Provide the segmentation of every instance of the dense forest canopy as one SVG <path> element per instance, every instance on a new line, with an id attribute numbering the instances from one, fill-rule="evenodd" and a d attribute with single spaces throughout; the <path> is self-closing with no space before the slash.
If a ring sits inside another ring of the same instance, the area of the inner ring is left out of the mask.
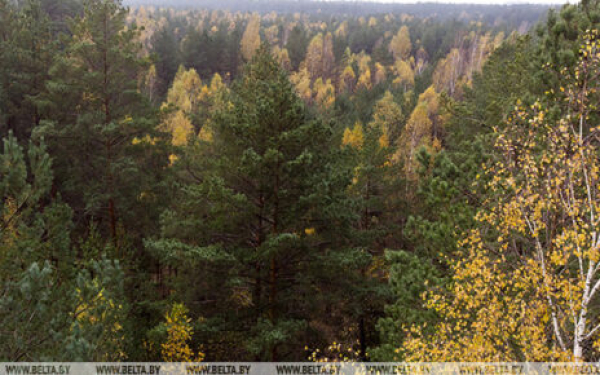
<path id="1" fill-rule="evenodd" d="M 529 5 L 390 4 L 292 1 L 142 1 L 86 0 L 0 0 L 0 361 L 475 361 L 597 361 L 600 356 L 600 175 L 599 152 L 600 0 L 587 0 L 557 8 Z"/>
<path id="2" fill-rule="evenodd" d="M 550 8 L 557 7 L 551 5 L 521 4 L 489 4 L 485 5 L 477 4 L 452 4 L 440 2 L 429 2 L 425 1 L 414 4 L 338 0 L 338 1 L 292 0 L 256 0 L 252 1 L 230 0 L 194 0 L 126 0 L 123 5 L 134 7 L 145 6 L 151 6 L 180 9 L 200 9 L 221 10 L 245 12 L 257 12 L 264 14 L 275 12 L 285 14 L 298 13 L 339 17 L 356 17 L 371 15 L 393 13 L 400 14 L 405 13 L 421 18 L 437 18 L 444 19 L 475 18 L 491 24 L 495 22 L 537 22 Z"/>

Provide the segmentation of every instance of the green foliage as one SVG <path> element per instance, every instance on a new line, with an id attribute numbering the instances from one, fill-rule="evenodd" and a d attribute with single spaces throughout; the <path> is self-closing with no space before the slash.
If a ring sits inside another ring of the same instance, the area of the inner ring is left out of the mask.
<path id="1" fill-rule="evenodd" d="M 389 267 L 390 288 L 393 296 L 394 302 L 385 307 L 385 317 L 380 319 L 377 326 L 381 336 L 382 345 L 372 350 L 372 358 L 376 361 L 388 362 L 401 361 L 403 353 L 399 349 L 406 335 L 406 328 L 413 324 L 421 324 L 435 322 L 438 317 L 434 312 L 426 309 L 421 295 L 430 287 L 438 287 L 444 284 L 444 280 L 440 276 L 439 269 L 423 258 L 405 251 L 387 251 L 386 257 Z"/>
<path id="2" fill-rule="evenodd" d="M 536 45 L 536 52 L 532 60 L 534 77 L 538 82 L 535 93 L 539 96 L 545 93 L 540 88 L 553 90 L 558 94 L 560 77 L 557 73 L 566 68 L 572 73 L 579 54 L 579 48 L 586 30 L 597 29 L 600 22 L 600 3 L 596 0 L 586 0 L 579 3 L 565 5 L 558 11 L 550 10 L 546 22 L 539 24 L 536 29 L 536 35 L 539 41 Z"/>
<path id="3" fill-rule="evenodd" d="M 10 130 L 20 139 L 24 139 L 30 136 L 32 127 L 40 123 L 41 117 L 41 108 L 45 104 L 39 100 L 39 96 L 45 93 L 45 84 L 48 80 L 48 71 L 58 44 L 53 31 L 55 24 L 43 10 L 41 2 L 37 0 L 27 0 L 20 8 L 15 7 L 8 1 L 3 0 L 0 4 L 0 51 L 0 135 L 5 138 Z"/>
<path id="4" fill-rule="evenodd" d="M 198 293 L 213 301 L 201 311 L 211 325 L 215 314 L 223 318 L 219 329 L 253 327 L 249 338 L 236 346 L 261 359 L 276 359 L 279 348 L 299 345 L 294 337 L 306 323 L 309 311 L 290 310 L 291 306 L 306 303 L 301 297 L 320 284 L 315 262 L 327 258 L 328 252 L 336 250 L 329 244 L 334 228 L 342 233 L 346 220 L 344 216 L 344 188 L 349 175 L 333 171 L 333 156 L 327 146 L 331 136 L 331 129 L 319 121 L 309 118 L 301 101 L 297 98 L 285 72 L 280 68 L 263 45 L 245 71 L 241 80 L 232 86 L 229 109 L 220 113 L 215 120 L 213 140 L 190 147 L 187 154 L 178 164 L 186 166 L 192 173 L 183 179 L 172 208 L 161 219 L 163 239 L 148 242 L 147 246 L 164 262 L 178 270 L 176 293 L 185 302 Z M 203 268 L 202 289 L 189 288 L 189 278 L 199 270 L 187 266 Z"/>
<path id="5" fill-rule="evenodd" d="M 173 31 L 164 27 L 154 34 L 152 42 L 153 47 L 152 52 L 155 59 L 155 63 L 157 76 L 157 96 L 162 99 L 167 93 L 170 84 L 174 78 L 180 65 L 180 54 L 178 50 L 176 40 L 173 34 Z M 190 48 L 187 44 L 184 44 L 186 53 L 192 54 L 194 50 Z M 191 43 L 196 41 L 193 33 L 185 41 Z M 188 60 L 187 56 L 182 58 L 184 61 Z"/>
<path id="6" fill-rule="evenodd" d="M 138 90 L 138 78 L 147 66 L 147 61 L 139 59 L 140 47 L 135 41 L 138 31 L 134 28 L 124 29 L 127 10 L 111 0 L 91 0 L 85 3 L 84 15 L 73 20 L 70 26 L 72 35 L 65 39 L 66 49 L 57 56 L 50 71 L 51 79 L 47 84 L 49 92 L 47 99 L 53 103 L 47 114 L 48 119 L 38 133 L 47 137 L 55 160 L 57 180 L 64 199 L 74 208 L 77 219 L 87 223 L 96 221 L 100 223 L 99 229 L 116 240 L 120 226 L 126 230 L 138 224 L 139 216 L 135 212 L 151 212 L 153 207 L 139 197 L 156 195 L 154 178 L 160 171 L 147 170 L 146 166 L 155 165 L 160 154 L 160 135 L 156 130 L 156 113 Z"/>
<path id="7" fill-rule="evenodd" d="M 423 307 L 423 292 L 448 289 L 451 260 L 464 256 L 456 241 L 476 224 L 472 217 L 489 193 L 482 187 L 481 164 L 494 157 L 492 129 L 499 127 L 518 100 L 527 105 L 542 94 L 549 104 L 561 89 L 557 74 L 563 68 L 573 74 L 583 31 L 600 23 L 599 1 L 587 0 L 551 13 L 535 35 L 503 37 L 517 27 L 526 29 L 540 8 L 498 12 L 508 19 L 467 9 L 458 21 L 444 16 L 423 18 L 397 13 L 353 16 L 363 5 L 333 17 L 325 13 L 239 13 L 156 7 L 124 8 L 120 0 L 0 0 L 0 195 L 0 343 L 0 360 L 49 360 L 94 361 L 203 359 L 204 350 L 208 360 L 307 360 L 306 347 L 323 349 L 323 358 L 342 347 L 352 348 L 355 359 L 402 360 L 407 326 L 438 323 L 440 316 Z M 403 172 L 403 137 L 416 107 L 422 123 L 410 145 L 410 181 Z M 431 85 L 451 86 L 454 97 L 438 98 Z M 269 3 L 243 3 L 248 9 Z M 565 109 L 556 104 L 552 117 Z M 432 105 L 418 104 L 426 96 Z M 429 5 L 416 6 L 421 14 Z"/>
<path id="8" fill-rule="evenodd" d="M 0 350 L 0 359 L 9 361 L 58 359 L 81 360 L 119 359 L 123 356 L 116 348 L 123 339 L 118 328 L 123 318 L 123 294 L 122 274 L 118 265 L 104 259 L 100 261 L 90 260 L 83 264 L 75 259 L 76 249 L 70 245 L 71 211 L 67 206 L 52 198 L 48 204 L 48 195 L 52 181 L 51 162 L 44 146 L 30 144 L 27 157 L 11 133 L 8 138 L 4 139 L 0 165 L 0 187 L 2 194 L 2 219 L 0 223 L 0 290 L 0 310 L 4 312 L 0 318 L 1 329 L 0 339 L 5 343 Z"/>

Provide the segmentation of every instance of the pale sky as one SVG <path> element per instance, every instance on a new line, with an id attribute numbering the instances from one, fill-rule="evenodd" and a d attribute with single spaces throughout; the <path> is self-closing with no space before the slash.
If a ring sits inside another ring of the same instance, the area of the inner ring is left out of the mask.
<path id="1" fill-rule="evenodd" d="M 369 1 L 385 3 L 417 3 L 421 2 L 426 3 L 432 2 L 447 3 L 474 4 L 564 4 L 568 2 L 572 4 L 578 2 L 574 0 L 510 0 L 359 0 L 362 1 Z M 342 0 L 345 1 L 356 1 L 354 0 Z M 334 1 L 340 1 L 338 0 L 331 0 Z"/>

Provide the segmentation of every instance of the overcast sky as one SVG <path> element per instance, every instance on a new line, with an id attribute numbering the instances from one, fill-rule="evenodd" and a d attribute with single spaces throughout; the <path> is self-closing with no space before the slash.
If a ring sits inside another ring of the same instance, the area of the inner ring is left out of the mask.
<path id="1" fill-rule="evenodd" d="M 361 0 L 364 1 L 371 1 L 389 3 L 406 3 L 429 2 L 452 3 L 472 4 L 474 3 L 481 4 L 520 4 L 524 3 L 543 4 L 554 4 L 575 3 L 579 1 L 571 0 L 569 1 L 565 0 Z M 353 0 L 345 0 L 348 1 L 355 1 Z"/>

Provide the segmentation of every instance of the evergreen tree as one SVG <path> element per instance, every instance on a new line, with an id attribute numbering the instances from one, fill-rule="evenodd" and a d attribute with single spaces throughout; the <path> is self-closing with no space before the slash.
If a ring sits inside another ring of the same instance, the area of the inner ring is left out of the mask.
<path id="1" fill-rule="evenodd" d="M 209 143 L 200 142 L 181 163 L 190 172 L 190 182 L 182 186 L 172 208 L 163 215 L 163 238 L 147 244 L 167 266 L 176 268 L 181 284 L 175 293 L 185 300 L 207 300 L 200 313 L 207 318 L 211 331 L 230 331 L 232 336 L 210 335 L 208 343 L 218 341 L 237 340 L 236 351 L 228 350 L 226 358 L 246 358 L 252 354 L 257 359 L 299 358 L 300 349 L 299 334 L 307 328 L 319 303 L 325 303 L 326 297 L 306 299 L 315 289 L 328 290 L 323 281 L 331 257 L 339 257 L 333 244 L 343 239 L 348 212 L 345 208 L 344 188 L 349 174 L 334 167 L 330 149 L 331 129 L 323 123 L 309 118 L 286 75 L 263 45 L 232 90 L 229 109 L 216 118 L 213 140 Z M 198 280 L 197 288 L 189 288 L 190 279 Z"/>
<path id="2" fill-rule="evenodd" d="M 18 8 L 5 1 L 0 2 L 0 34 L 0 99 L 0 132 L 5 137 L 10 130 L 19 139 L 24 139 L 30 136 L 32 127 L 39 125 L 41 118 L 40 109 L 45 104 L 39 100 L 41 95 L 45 92 L 45 85 L 48 79 L 48 71 L 58 44 L 53 31 L 53 24 L 49 17 L 44 11 L 39 1 L 35 0 L 28 0 Z"/>
<path id="3" fill-rule="evenodd" d="M 7 361 L 42 361 L 48 358 L 86 361 L 123 359 L 123 326 L 126 309 L 123 297 L 122 275 L 118 263 L 102 257 L 103 249 L 95 249 L 93 254 L 84 248 L 75 249 L 70 242 L 71 210 L 57 199 L 50 199 L 49 194 L 52 183 L 51 161 L 43 145 L 37 146 L 31 142 L 26 155 L 13 134 L 3 140 L 0 173 L 1 210 L 0 231 L 0 310 L 1 338 L 0 359 Z M 76 255 L 78 251 L 87 258 L 82 261 Z"/>
<path id="4" fill-rule="evenodd" d="M 164 27 L 154 34 L 152 42 L 153 49 L 151 51 L 156 60 L 155 65 L 157 76 L 157 94 L 159 98 L 163 98 L 166 94 L 170 84 L 174 78 L 180 64 L 179 52 L 177 46 L 177 41 L 174 36 L 172 30 Z M 198 59 L 198 65 L 203 61 L 201 56 L 193 55 L 194 60 Z M 195 50 L 190 48 L 185 44 L 187 53 L 191 54 Z M 187 62 L 186 66 L 190 66 L 186 55 L 183 56 L 184 62 Z M 193 34 L 188 40 L 194 41 Z"/>
<path id="5" fill-rule="evenodd" d="M 78 220 L 102 222 L 101 230 L 107 232 L 116 242 L 120 223 L 126 226 L 139 220 L 133 207 L 144 208 L 138 198 L 142 192 L 152 190 L 152 170 L 144 169 L 144 163 L 155 162 L 153 152 L 144 150 L 156 142 L 134 142 L 135 139 L 152 139 L 145 136 L 153 135 L 155 124 L 154 114 L 146 98 L 141 95 L 138 89 L 138 79 L 145 72 L 146 62 L 138 58 L 140 46 L 134 40 L 138 32 L 134 28 L 125 29 L 125 18 L 127 10 L 111 0 L 90 0 L 86 5 L 83 17 L 75 19 L 71 26 L 72 35 L 67 42 L 66 50 L 58 56 L 51 70 L 52 80 L 48 83 L 49 97 L 53 104 L 48 114 L 51 119 L 41 131 L 51 142 L 51 151 L 56 157 L 56 169 L 60 191 L 65 199 L 74 207 Z"/>
<path id="6" fill-rule="evenodd" d="M 346 271 L 355 285 L 356 297 L 347 302 L 354 309 L 347 314 L 356 319 L 354 327 L 356 327 L 359 355 L 365 361 L 368 357 L 367 349 L 378 342 L 374 327 L 383 309 L 383 305 L 387 298 L 387 288 L 383 279 L 385 268 L 383 258 L 386 237 L 393 232 L 392 214 L 398 207 L 399 202 L 393 197 L 392 191 L 398 189 L 400 181 L 396 178 L 398 169 L 390 162 L 392 155 L 387 126 L 393 126 L 382 121 L 386 114 L 380 105 L 371 122 L 364 130 L 361 124 L 357 123 L 352 130 L 346 129 L 342 144 L 348 148 L 352 156 L 352 165 L 354 172 L 353 182 L 349 190 L 349 195 L 354 200 L 357 219 L 354 224 L 352 234 L 352 242 L 359 256 L 357 259 L 358 267 L 353 273 Z"/>
<path id="7" fill-rule="evenodd" d="M 292 68 L 295 72 L 298 70 L 301 63 L 305 58 L 308 42 L 305 32 L 301 25 L 297 24 L 291 31 L 286 47 L 289 52 Z"/>

